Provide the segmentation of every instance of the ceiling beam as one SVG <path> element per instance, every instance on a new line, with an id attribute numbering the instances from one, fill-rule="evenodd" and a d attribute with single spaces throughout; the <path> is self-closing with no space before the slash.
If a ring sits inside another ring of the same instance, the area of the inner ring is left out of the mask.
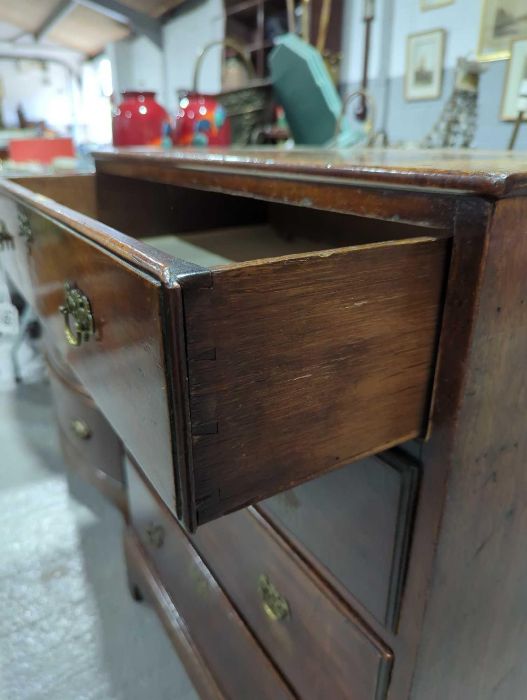
<path id="1" fill-rule="evenodd" d="M 75 0 L 75 2 L 91 8 L 119 22 L 127 24 L 131 27 L 136 34 L 143 35 L 147 37 L 156 45 L 161 49 L 163 44 L 162 39 L 162 25 L 160 20 L 153 18 L 146 14 L 128 7 L 117 0 Z"/>
<path id="2" fill-rule="evenodd" d="M 38 29 L 33 34 L 35 41 L 40 41 L 51 31 L 53 27 L 61 21 L 66 15 L 70 13 L 75 6 L 75 0 L 61 0 L 57 7 L 46 17 Z"/>

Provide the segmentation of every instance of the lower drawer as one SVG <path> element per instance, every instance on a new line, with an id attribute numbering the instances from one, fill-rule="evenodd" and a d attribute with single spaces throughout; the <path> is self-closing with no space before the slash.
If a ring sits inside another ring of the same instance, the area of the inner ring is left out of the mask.
<path id="1" fill-rule="evenodd" d="M 377 456 L 364 459 L 282 493 L 257 506 L 278 530 L 282 531 L 301 553 L 354 607 L 371 614 L 387 628 L 395 629 L 406 568 L 418 482 L 419 469 L 416 463 L 400 455 L 388 453 L 381 458 Z"/>
<path id="2" fill-rule="evenodd" d="M 305 700 L 316 699 L 378 700 L 385 697 L 393 655 L 375 636 L 365 629 L 348 608 L 338 600 L 255 511 L 245 510 L 225 517 L 200 529 L 192 538 L 196 548 L 295 692 Z"/>
<path id="3" fill-rule="evenodd" d="M 221 697 L 237 700 L 292 700 L 292 695 L 248 629 L 192 546 L 173 516 L 159 498 L 147 485 L 130 460 L 125 458 L 128 500 L 131 525 L 147 557 L 154 575 L 161 585 L 163 593 L 154 593 L 157 609 L 172 638 L 176 635 L 180 643 L 175 643 L 184 663 L 188 663 L 185 652 L 189 644 L 181 645 L 181 636 L 186 634 L 192 641 L 192 645 L 221 690 Z M 177 607 L 177 625 L 169 619 L 171 606 Z M 149 584 L 151 589 L 160 587 Z"/>
<path id="4" fill-rule="evenodd" d="M 83 393 L 66 379 L 48 362 L 48 372 L 51 384 L 58 424 L 60 437 L 66 463 L 118 505 L 122 510 L 125 506 L 123 464 L 123 450 L 121 442 L 105 418 L 96 407 L 90 397 Z"/>

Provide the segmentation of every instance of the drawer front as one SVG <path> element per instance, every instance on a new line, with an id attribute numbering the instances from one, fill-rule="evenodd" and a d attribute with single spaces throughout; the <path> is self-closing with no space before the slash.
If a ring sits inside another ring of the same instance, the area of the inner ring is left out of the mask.
<path id="1" fill-rule="evenodd" d="M 247 628 L 191 545 L 176 521 L 147 486 L 128 458 L 126 464 L 130 518 L 132 527 L 140 541 L 156 574 L 186 627 L 194 645 L 226 697 L 235 700 L 249 698 L 256 700 L 268 700 L 291 699 L 291 695 Z"/>
<path id="2" fill-rule="evenodd" d="M 357 700 L 379 700 L 385 696 L 391 664 L 391 653 L 379 641 L 363 628 L 347 607 L 340 603 L 293 553 L 262 519 L 253 512 L 246 510 L 223 518 L 198 530 L 192 539 L 198 551 L 293 689 L 303 699 L 343 698 Z"/>
<path id="3" fill-rule="evenodd" d="M 282 530 L 307 559 L 345 595 L 351 596 L 353 605 L 359 605 L 388 627 L 395 628 L 410 539 L 419 471 L 415 463 L 391 454 L 384 459 L 374 457 L 365 459 L 278 495 L 260 504 L 259 508 L 273 523 L 276 528 Z"/>
<path id="4" fill-rule="evenodd" d="M 121 506 L 123 498 L 120 492 L 124 489 L 123 466 L 123 450 L 122 443 L 105 418 L 95 406 L 92 400 L 64 378 L 48 363 L 48 374 L 50 379 L 59 429 L 67 463 L 74 468 L 111 497 L 116 496 Z"/>
<path id="5" fill-rule="evenodd" d="M 53 345 L 62 361 L 70 366 L 132 454 L 149 470 L 149 478 L 172 510 L 176 507 L 174 452 L 169 404 L 170 384 L 167 373 L 164 301 L 161 283 L 118 257 L 110 251 L 34 209 L 19 205 L 19 209 L 27 219 L 31 234 L 27 252 L 27 264 L 34 294 L 35 307 L 43 323 L 47 342 Z M 87 333 L 78 345 L 71 345 L 79 339 L 73 332 L 67 338 L 67 328 L 74 332 L 76 317 L 85 323 L 87 316 L 70 307 L 67 315 L 60 310 L 79 298 L 91 315 L 93 333 Z M 66 291 L 65 284 L 69 285 L 71 292 Z"/>

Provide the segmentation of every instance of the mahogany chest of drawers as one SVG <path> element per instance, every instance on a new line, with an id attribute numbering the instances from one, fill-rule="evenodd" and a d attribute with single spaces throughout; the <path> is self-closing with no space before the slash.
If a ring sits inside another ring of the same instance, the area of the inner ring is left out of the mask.
<path id="1" fill-rule="evenodd" d="M 526 676 L 527 568 L 523 551 L 527 531 L 526 452 L 527 248 L 527 159 L 504 154 L 376 151 L 351 152 L 295 151 L 159 152 L 129 149 L 95 153 L 96 174 L 0 181 L 1 259 L 11 279 L 41 316 L 60 435 L 67 461 L 114 501 L 126 517 L 125 547 L 132 593 L 153 603 L 201 695 L 213 698 L 348 698 L 358 700 L 523 698 Z"/>

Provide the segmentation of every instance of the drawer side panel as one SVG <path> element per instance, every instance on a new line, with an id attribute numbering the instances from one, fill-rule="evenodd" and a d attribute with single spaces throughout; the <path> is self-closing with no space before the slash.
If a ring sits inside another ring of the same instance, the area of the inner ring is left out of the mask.
<path id="1" fill-rule="evenodd" d="M 416 239 L 408 241 L 351 248 L 306 256 L 264 261 L 213 271 L 211 289 L 183 290 L 187 329 L 194 467 L 198 524 L 259 500 L 362 457 L 426 433 L 449 243 L 446 239 Z"/>

